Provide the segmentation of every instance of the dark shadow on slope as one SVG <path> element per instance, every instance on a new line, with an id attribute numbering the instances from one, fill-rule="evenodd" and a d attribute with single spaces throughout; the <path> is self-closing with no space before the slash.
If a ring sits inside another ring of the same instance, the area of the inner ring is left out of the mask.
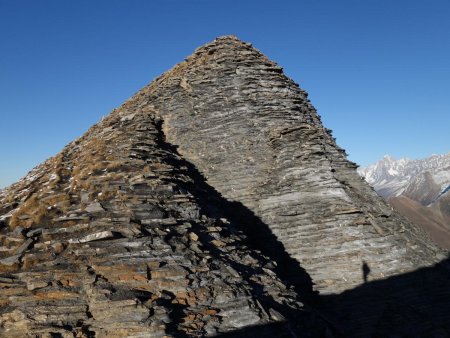
<path id="1" fill-rule="evenodd" d="M 193 182 L 189 183 L 176 182 L 178 187 L 191 193 L 205 215 L 216 220 L 224 218 L 231 223 L 223 226 L 222 235 L 226 236 L 231 233 L 238 235 L 241 240 L 237 245 L 241 247 L 246 246 L 262 262 L 266 263 L 266 266 L 261 266 L 256 269 L 229 258 L 227 254 L 210 243 L 215 239 L 206 230 L 199 227 L 195 229 L 202 243 L 215 259 L 223 262 L 238 272 L 251 288 L 252 297 L 260 302 L 267 312 L 266 317 L 273 317 L 270 313 L 271 309 L 280 322 L 274 326 L 284 328 L 278 331 L 279 334 L 287 334 L 291 337 L 303 331 L 306 326 L 310 327 L 314 326 L 322 330 L 327 326 L 321 317 L 299 305 L 310 303 L 317 295 L 313 290 L 312 279 L 300 265 L 298 261 L 291 257 L 266 224 L 250 210 L 241 203 L 228 201 L 223 196 L 207 183 L 203 176 L 194 165 L 181 157 L 174 146 L 164 141 L 160 128 L 159 147 L 173 154 L 177 154 L 178 158 L 169 156 L 165 159 L 176 168 L 187 168 L 188 173 Z M 267 268 L 274 272 L 289 288 L 294 289 L 297 296 L 297 308 L 283 303 L 269 295 L 264 289 L 264 285 L 256 281 L 251 277 L 260 272 L 263 267 Z"/>
<path id="2" fill-rule="evenodd" d="M 284 329 L 285 323 L 271 323 L 271 324 L 252 326 L 230 332 L 221 334 L 214 337 L 227 338 L 255 338 L 268 337 L 285 338 L 289 338 L 296 337 L 295 332 L 291 332 Z M 305 331 L 301 337 L 308 337 L 309 335 Z"/>
<path id="3" fill-rule="evenodd" d="M 336 331 L 347 337 L 450 337 L 450 257 L 434 266 L 395 276 L 382 280 L 368 282 L 360 286 L 336 295 L 320 296 L 317 300 L 315 307 L 323 316 L 331 320 Z"/>
<path id="4" fill-rule="evenodd" d="M 281 304 L 263 291 L 263 285 L 251 280 L 254 271 L 249 267 L 230 259 L 221 251 L 211 245 L 206 247 L 215 258 L 229 265 L 239 272 L 251 287 L 252 296 L 263 304 L 265 309 L 273 309 L 284 318 L 280 322 L 260 326 L 248 327 L 223 334 L 219 337 L 444 337 L 450 337 L 450 257 L 431 267 L 377 281 L 367 282 L 358 287 L 340 294 L 320 296 L 312 291 L 312 280 L 305 270 L 285 251 L 284 247 L 273 234 L 267 224 L 263 222 L 250 210 L 240 203 L 228 201 L 209 185 L 195 166 L 180 156 L 173 164 L 178 168 L 187 167 L 190 176 L 195 181 L 182 187 L 194 195 L 206 216 L 217 218 L 225 217 L 231 222 L 227 231 L 238 233 L 242 232 L 246 239 L 241 242 L 253 250 L 258 250 L 277 264 L 272 269 L 283 282 L 295 289 L 305 307 L 294 311 L 292 307 Z M 167 143 L 161 138 L 160 143 L 162 148 L 177 154 L 176 147 Z M 362 282 L 371 269 L 362 262 Z M 199 234 L 205 244 L 212 240 L 207 232 Z"/>
<path id="5" fill-rule="evenodd" d="M 382 280 L 369 282 L 340 294 L 321 296 L 317 298 L 314 304 L 315 310 L 332 325 L 322 330 L 324 334 L 319 337 L 436 337 L 450 337 L 450 256 L 434 266 L 395 276 Z M 235 337 L 259 337 L 263 336 L 286 337 L 286 331 L 277 331 L 280 324 L 270 324 L 245 328 L 217 336 L 222 338 Z M 303 331 L 299 331 L 301 337 L 316 337 L 306 326 Z"/>
<path id="6" fill-rule="evenodd" d="M 260 251 L 266 256 L 277 263 L 273 270 L 284 282 L 296 289 L 297 293 L 305 300 L 310 299 L 317 295 L 313 291 L 313 283 L 311 278 L 307 272 L 301 267 L 298 261 L 290 256 L 286 251 L 283 245 L 271 231 L 269 226 L 265 223 L 249 209 L 241 203 L 236 201 L 229 201 L 207 183 L 204 177 L 193 164 L 184 159 L 179 155 L 175 146 L 160 139 L 159 144 L 162 149 L 166 149 L 180 157 L 171 164 L 178 168 L 187 167 L 189 175 L 194 181 L 190 184 L 185 184 L 185 189 L 193 194 L 202 210 L 207 216 L 216 219 L 225 218 L 231 222 L 228 230 L 233 231 L 242 232 L 246 237 L 246 244 L 252 248 Z"/>

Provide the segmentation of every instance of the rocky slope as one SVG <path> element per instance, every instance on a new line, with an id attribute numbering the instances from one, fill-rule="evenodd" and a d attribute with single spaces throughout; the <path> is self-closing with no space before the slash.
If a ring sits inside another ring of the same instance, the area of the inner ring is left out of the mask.
<path id="1" fill-rule="evenodd" d="M 3 220 L 0 272 L 1 298 L 0 337 L 23 337 L 25 332 L 41 337 L 121 337 L 203 336 L 248 326 L 279 322 L 286 317 L 296 317 L 302 309 L 297 293 L 277 277 L 277 260 L 266 256 L 256 248 L 248 249 L 248 239 L 241 229 L 246 225 L 229 222 L 218 208 L 224 203 L 202 180 L 198 173 L 165 142 L 160 127 L 160 121 L 152 109 L 128 103 L 95 126 L 83 137 L 70 144 L 58 155 L 35 169 L 24 179 L 3 192 L 0 212 Z M 288 330 L 282 325 L 276 331 L 283 332 Z M 290 312 L 281 314 L 286 305 Z"/>
<path id="2" fill-rule="evenodd" d="M 389 200 L 391 204 L 399 213 L 403 215 L 415 224 L 421 225 L 427 234 L 429 234 L 430 238 L 440 246 L 444 248 L 450 249 L 450 218 L 436 211 L 435 208 L 426 207 L 415 201 L 405 196 L 402 195 L 394 197 Z"/>
<path id="3" fill-rule="evenodd" d="M 282 74 L 282 70 L 250 45 L 231 37 L 222 37 L 198 49 L 193 55 L 154 81 L 55 156 L 31 171 L 25 178 L 0 192 L 0 337 L 197 337 L 201 336 L 318 337 L 385 335 L 389 333 L 406 334 L 411 327 L 403 325 L 405 319 L 414 324 L 416 332 L 438 333 L 449 332 L 448 261 L 434 265 L 446 255 L 432 244 L 421 230 L 395 214 L 356 173 L 355 165 L 346 160 L 344 151 L 337 147 L 328 130 L 324 129 L 305 92 Z M 391 310 L 392 300 L 407 296 L 408 312 Z M 400 318 L 399 325 L 386 325 L 385 317 L 394 314 Z M 426 296 L 417 286 L 417 280 L 431 293 Z M 343 290 L 350 290 L 335 296 L 319 296 Z M 355 302 L 367 308 L 364 312 Z"/>

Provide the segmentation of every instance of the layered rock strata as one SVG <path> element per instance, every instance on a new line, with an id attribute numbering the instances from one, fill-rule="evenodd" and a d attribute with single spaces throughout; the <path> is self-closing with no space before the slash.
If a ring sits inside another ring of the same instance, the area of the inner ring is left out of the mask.
<path id="1" fill-rule="evenodd" d="M 412 270 L 431 263 L 438 257 L 442 257 L 418 227 L 414 227 L 397 216 L 356 173 L 356 165 L 347 160 L 344 150 L 337 146 L 328 129 L 324 128 L 316 111 L 307 98 L 307 93 L 283 74 L 282 69 L 250 45 L 232 37 L 223 37 L 196 50 L 194 54 L 146 87 L 132 99 L 140 104 L 152 106 L 163 119 L 165 135 L 170 142 L 179 146 L 179 152 L 199 169 L 210 184 L 229 200 L 238 201 L 254 212 L 271 230 L 282 243 L 290 255 L 298 260 L 313 278 L 315 288 L 323 293 L 341 291 L 362 284 L 361 269 L 364 261 L 370 266 L 372 280 Z"/>

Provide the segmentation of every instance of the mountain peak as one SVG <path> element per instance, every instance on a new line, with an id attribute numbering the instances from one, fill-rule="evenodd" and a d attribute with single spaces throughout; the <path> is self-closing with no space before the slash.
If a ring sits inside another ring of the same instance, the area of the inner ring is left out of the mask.
<path id="1" fill-rule="evenodd" d="M 305 91 L 284 75 L 282 69 L 256 49 L 234 37 L 225 36 L 201 47 L 188 58 L 159 77 L 57 154 L 31 171 L 25 178 L 0 193 L 0 284 L 7 287 L 0 289 L 0 336 L 21 337 L 25 331 L 37 336 L 119 337 L 214 336 L 225 333 L 246 335 L 246 329 L 262 327 L 259 337 L 303 335 L 323 336 L 336 331 L 326 315 L 317 315 L 302 303 L 317 300 L 317 293 L 328 294 L 361 287 L 363 283 L 407 272 L 436 262 L 443 253 L 416 227 L 405 223 L 356 173 L 356 165 L 347 160 L 344 150 L 338 147 L 328 129 L 324 128 Z M 379 314 L 365 317 L 363 329 L 343 324 L 339 336 L 369 336 L 369 331 L 387 335 L 382 326 L 393 297 L 384 300 L 377 291 L 370 308 L 384 309 Z M 346 318 L 362 315 L 348 306 Z"/>
<path id="2" fill-rule="evenodd" d="M 340 250 L 340 236 L 325 237 L 309 243 L 293 241 L 293 237 L 303 238 L 315 235 L 315 229 L 323 227 L 323 221 L 332 210 L 340 210 L 345 213 L 339 216 L 340 222 L 332 222 L 328 226 L 344 237 L 345 230 L 338 224 L 350 224 L 366 219 L 368 228 L 358 230 L 359 234 L 345 244 L 348 250 L 360 250 L 361 240 L 367 242 L 398 227 L 399 221 L 388 206 L 376 196 L 368 186 L 362 183 L 355 170 L 355 166 L 348 162 L 342 149 L 338 147 L 327 129 L 323 127 L 320 118 L 303 90 L 283 73 L 282 69 L 256 49 L 239 41 L 234 49 L 234 39 L 219 42 L 214 41 L 198 49 L 188 61 L 174 68 L 165 75 L 133 104 L 138 105 L 140 101 L 150 100 L 163 121 L 162 127 L 167 142 L 176 146 L 179 153 L 199 170 L 209 184 L 228 200 L 241 204 L 257 217 L 276 237 L 284 246 L 288 254 L 299 262 L 304 262 L 304 268 L 310 272 L 315 284 L 314 288 L 322 292 L 337 292 L 360 283 L 360 266 L 354 262 L 349 262 L 345 253 Z M 334 271 L 326 278 L 316 268 L 323 263 L 321 256 L 323 247 L 332 247 L 328 255 L 346 269 L 346 278 L 342 279 L 342 271 Z M 410 257 L 402 255 L 393 242 L 387 241 L 393 246 L 390 252 L 396 256 L 388 260 L 398 266 L 389 268 L 392 272 L 401 265 L 408 270 Z M 384 229 L 372 237 L 371 215 L 377 215 L 377 221 Z M 372 264 L 372 269 L 381 275 L 386 268 L 384 260 Z M 401 242 L 406 233 L 400 232 L 396 234 Z M 346 214 L 344 210 L 359 210 L 360 212 Z M 366 196 L 362 200 L 355 196 Z"/>
<path id="3" fill-rule="evenodd" d="M 408 158 L 402 158 L 396 161 L 393 157 L 386 155 L 378 162 L 367 167 L 359 169 L 360 174 L 378 191 L 380 195 L 386 198 L 397 196 L 405 192 L 417 189 L 420 185 L 422 189 L 439 192 L 446 188 L 450 182 L 447 174 L 450 163 L 450 154 L 435 155 L 434 154 L 427 158 L 416 160 L 411 160 Z M 423 176 L 427 173 L 434 177 L 433 184 Z M 430 197 L 424 198 L 419 198 L 415 196 L 422 204 L 426 200 L 430 201 Z M 422 186 L 427 181 L 427 188 Z M 429 185 L 433 185 L 432 190 Z"/>

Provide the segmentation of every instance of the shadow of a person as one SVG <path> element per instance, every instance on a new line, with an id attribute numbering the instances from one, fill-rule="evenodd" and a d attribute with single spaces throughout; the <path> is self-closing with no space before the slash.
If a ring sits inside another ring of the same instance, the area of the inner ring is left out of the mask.
<path id="1" fill-rule="evenodd" d="M 369 266 L 366 261 L 363 261 L 362 268 L 363 277 L 364 283 L 367 283 L 368 279 L 368 275 L 369 275 L 371 271 Z"/>

